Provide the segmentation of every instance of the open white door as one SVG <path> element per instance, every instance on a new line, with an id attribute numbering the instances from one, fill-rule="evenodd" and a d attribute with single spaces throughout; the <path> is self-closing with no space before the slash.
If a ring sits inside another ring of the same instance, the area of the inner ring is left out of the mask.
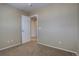
<path id="1" fill-rule="evenodd" d="M 22 35 L 22 44 L 27 42 L 30 41 L 30 18 L 27 16 L 22 15 L 21 18 L 21 23 Z"/>

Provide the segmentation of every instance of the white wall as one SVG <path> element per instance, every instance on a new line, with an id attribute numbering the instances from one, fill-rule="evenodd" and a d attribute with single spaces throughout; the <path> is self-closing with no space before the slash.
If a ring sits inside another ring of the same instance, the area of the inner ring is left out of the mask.
<path id="1" fill-rule="evenodd" d="M 41 28 L 38 32 L 38 38 L 40 43 L 47 44 L 48 45 L 57 47 L 69 50 L 76 51 L 77 47 L 77 40 L 76 36 L 77 32 L 76 29 L 77 31 L 77 4 L 51 4 L 53 5 L 46 7 L 48 8 L 39 9 L 31 12 L 30 15 L 37 14 L 38 16 L 39 28 Z"/>
<path id="2" fill-rule="evenodd" d="M 26 13 L 18 10 L 12 7 L 5 4 L 0 4 L 0 49 L 3 48 L 13 45 L 22 43 L 21 42 L 21 27 L 20 24 L 21 26 L 20 22 L 21 24 L 20 20 L 21 16 L 20 18 L 21 15 L 26 15 Z"/>
<path id="3" fill-rule="evenodd" d="M 76 50 L 78 53 L 79 55 L 79 3 L 78 5 L 77 8 L 78 6 L 77 11 L 77 17 L 78 15 L 77 20 L 77 44 L 76 42 L 77 46 L 77 49 Z"/>

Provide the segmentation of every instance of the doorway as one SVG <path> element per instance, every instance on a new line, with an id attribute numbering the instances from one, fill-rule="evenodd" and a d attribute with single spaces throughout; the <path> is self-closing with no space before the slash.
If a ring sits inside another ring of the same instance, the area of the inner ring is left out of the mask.
<path id="1" fill-rule="evenodd" d="M 30 17 L 31 21 L 30 19 L 31 23 L 31 27 L 30 25 L 31 29 L 31 32 L 30 30 L 31 36 L 31 40 L 33 41 L 37 41 L 38 39 L 38 22 L 37 15 L 34 15 Z"/>

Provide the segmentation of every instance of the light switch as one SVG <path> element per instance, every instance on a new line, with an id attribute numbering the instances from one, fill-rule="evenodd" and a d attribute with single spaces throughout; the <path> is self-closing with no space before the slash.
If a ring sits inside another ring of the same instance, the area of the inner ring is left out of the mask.
<path id="1" fill-rule="evenodd" d="M 43 28 L 41 27 L 37 28 L 40 30 Z"/>

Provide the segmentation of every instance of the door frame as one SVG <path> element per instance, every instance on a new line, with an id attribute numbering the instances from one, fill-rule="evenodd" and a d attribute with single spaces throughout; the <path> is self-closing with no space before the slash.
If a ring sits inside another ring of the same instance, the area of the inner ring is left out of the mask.
<path id="1" fill-rule="evenodd" d="M 39 27 L 38 22 L 38 16 L 39 15 L 35 14 L 31 16 L 30 17 L 30 18 L 35 16 L 36 18 L 37 16 L 37 42 L 38 40 L 38 25 Z M 31 35 L 31 30 L 30 33 Z M 31 27 L 31 26 L 30 25 L 30 27 Z M 31 36 L 30 35 L 30 37 L 31 37 Z"/>

